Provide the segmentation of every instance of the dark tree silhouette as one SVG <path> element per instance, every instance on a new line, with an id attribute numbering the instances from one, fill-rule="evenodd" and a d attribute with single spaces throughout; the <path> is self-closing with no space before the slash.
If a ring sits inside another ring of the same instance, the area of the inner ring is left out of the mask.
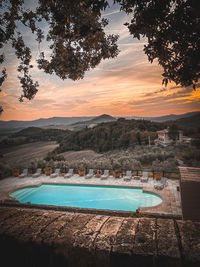
<path id="1" fill-rule="evenodd" d="M 177 125 L 175 124 L 173 124 L 169 126 L 169 133 L 168 131 L 169 138 L 175 141 L 178 139 L 179 135 L 179 130 Z"/>
<path id="2" fill-rule="evenodd" d="M 144 47 L 144 51 L 147 55 L 150 62 L 157 58 L 159 64 L 163 67 L 163 84 L 167 85 L 168 81 L 172 81 L 183 86 L 193 85 L 194 90 L 200 76 L 200 1 L 194 0 L 142 0 L 116 0 L 116 2 L 120 3 L 124 11 L 133 14 L 133 17 L 130 23 L 126 23 L 132 36 L 139 39 L 141 36 L 146 37 L 149 43 Z"/>
<path id="3" fill-rule="evenodd" d="M 10 43 L 14 49 L 16 55 L 20 62 L 17 70 L 20 74 L 18 77 L 22 87 L 22 94 L 19 100 L 23 101 L 23 98 L 32 99 L 38 91 L 39 82 L 33 81 L 30 74 L 31 64 L 31 49 L 26 46 L 23 37 L 23 33 L 20 29 L 20 23 L 29 28 L 36 37 L 36 41 L 40 44 L 44 38 L 49 44 L 49 49 L 51 53 L 50 60 L 45 54 L 42 50 L 37 60 L 38 68 L 43 70 L 47 73 L 56 75 L 63 79 L 69 78 L 75 80 L 83 78 L 86 71 L 96 67 L 103 59 L 113 58 L 117 56 L 119 52 L 117 45 L 118 35 L 106 35 L 104 31 L 105 26 L 108 24 L 108 20 L 101 18 L 101 14 L 108 6 L 108 0 L 39 0 L 36 9 L 31 10 L 26 8 L 24 4 L 24 0 L 0 0 L 0 49 Z M 192 0 L 113 0 L 114 3 L 118 3 L 127 14 L 133 14 L 133 18 L 131 22 L 126 24 L 134 38 L 146 37 L 148 42 L 144 49 L 150 62 L 157 58 L 159 63 L 163 68 L 163 82 L 166 86 L 168 81 L 172 81 L 183 86 L 193 85 L 194 90 L 200 76 L 200 1 Z M 4 67 L 0 79 L 0 87 L 7 76 L 6 70 Z M 48 27 L 48 31 L 47 35 L 44 34 L 43 29 L 45 22 Z M 6 55 L 0 54 L 0 63 L 4 63 Z"/>
<path id="4" fill-rule="evenodd" d="M 106 35 L 103 29 L 109 22 L 105 19 L 101 19 L 101 11 L 107 7 L 107 1 L 73 0 L 38 0 L 38 4 L 36 10 L 30 10 L 25 8 L 23 0 L 2 0 L 0 3 L 1 7 L 4 12 L 0 14 L 0 49 L 9 42 L 15 50 L 15 54 L 20 61 L 17 71 L 21 74 L 18 76 L 24 93 L 20 97 L 21 102 L 25 98 L 32 99 L 38 91 L 38 82 L 33 82 L 32 78 L 30 74 L 30 70 L 33 66 L 31 64 L 31 49 L 25 45 L 23 38 L 23 32 L 20 32 L 19 22 L 31 29 L 32 33 L 36 35 L 36 41 L 40 44 L 44 38 L 49 42 L 49 48 L 51 52 L 50 60 L 46 58 L 44 52 L 41 52 L 37 61 L 39 69 L 43 69 L 47 73 L 51 74 L 55 73 L 58 76 L 63 79 L 69 78 L 73 80 L 76 80 L 84 77 L 85 72 L 99 64 L 101 60 L 117 56 L 118 50 L 116 43 L 118 36 L 114 35 Z M 49 26 L 47 35 L 45 37 L 42 30 L 45 22 Z M 0 58 L 3 63 L 5 56 L 3 53 Z M 2 72 L 2 81 L 5 76 Z"/>

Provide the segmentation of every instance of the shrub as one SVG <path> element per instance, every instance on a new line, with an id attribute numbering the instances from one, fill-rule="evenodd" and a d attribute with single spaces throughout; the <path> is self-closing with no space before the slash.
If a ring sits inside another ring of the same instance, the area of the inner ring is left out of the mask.
<path id="1" fill-rule="evenodd" d="M 191 146 L 192 145 L 197 148 L 200 148 L 200 137 L 196 138 L 193 138 L 191 142 Z"/>
<path id="2" fill-rule="evenodd" d="M 0 179 L 2 179 L 8 177 L 12 175 L 12 170 L 10 166 L 8 166 L 10 165 L 4 162 L 5 161 L 0 161 Z"/>
<path id="3" fill-rule="evenodd" d="M 38 166 L 38 160 L 36 159 L 34 160 L 33 160 L 29 163 L 28 168 L 31 173 L 35 173 L 36 170 Z"/>
<path id="4" fill-rule="evenodd" d="M 167 172 L 167 171 L 170 172 L 177 172 L 178 170 L 178 164 L 176 160 L 177 159 L 171 158 L 168 159 L 163 162 L 163 170 Z"/>
<path id="5" fill-rule="evenodd" d="M 37 168 L 42 168 L 43 170 L 46 166 L 46 161 L 44 160 L 40 160 L 42 159 L 38 160 L 36 164 L 37 166 Z"/>
<path id="6" fill-rule="evenodd" d="M 158 171 L 162 171 L 163 169 L 163 165 L 160 160 L 157 159 L 153 161 L 152 164 L 152 169 Z"/>
<path id="7" fill-rule="evenodd" d="M 61 161 L 65 160 L 64 156 L 62 155 L 57 154 L 56 151 L 52 151 L 51 153 L 50 151 L 44 159 L 47 161 L 53 160 L 57 161 Z"/>
<path id="8" fill-rule="evenodd" d="M 200 150 L 198 149 L 193 148 L 193 149 L 191 148 L 184 152 L 185 153 L 180 154 L 180 158 L 184 161 L 183 162 L 189 166 L 194 167 L 200 167 Z"/>
<path id="9" fill-rule="evenodd" d="M 177 162 L 174 158 L 170 158 L 164 161 L 161 161 L 157 159 L 154 161 L 153 161 L 152 165 L 152 169 L 158 171 L 175 172 L 179 171 L 178 170 L 177 166 Z"/>
<path id="10" fill-rule="evenodd" d="M 112 169 L 115 170 L 121 170 L 122 166 L 123 165 L 121 165 L 119 160 L 115 159 L 116 160 L 111 160 L 112 165 Z"/>

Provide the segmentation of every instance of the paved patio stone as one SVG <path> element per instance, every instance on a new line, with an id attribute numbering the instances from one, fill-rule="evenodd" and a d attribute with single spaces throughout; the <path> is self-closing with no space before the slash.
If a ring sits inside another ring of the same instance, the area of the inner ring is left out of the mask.
<path id="1" fill-rule="evenodd" d="M 0 238 L 1 260 L 6 263 L 9 267 L 15 265 L 35 267 L 47 266 L 52 267 L 57 266 L 62 267 L 66 266 L 70 267 L 77 266 L 86 267 L 90 266 L 97 267 L 103 266 L 108 267 L 130 267 L 134 266 L 147 267 L 162 267 L 168 266 L 173 267 L 182 266 L 180 267 L 200 266 L 200 223 L 196 222 L 176 220 L 174 219 L 152 218 L 143 217 L 137 218 L 129 218 L 87 214 L 73 213 L 11 207 L 0 207 Z M 8 257 L 8 252 L 11 257 Z"/>

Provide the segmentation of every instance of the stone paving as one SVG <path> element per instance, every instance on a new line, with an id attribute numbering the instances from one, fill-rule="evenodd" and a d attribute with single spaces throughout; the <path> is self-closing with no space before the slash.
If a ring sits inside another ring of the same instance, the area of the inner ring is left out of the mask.
<path id="1" fill-rule="evenodd" d="M 200 266 L 200 222 L 185 221 L 174 219 L 141 217 L 139 218 L 129 218 L 89 214 L 73 213 L 22 208 L 0 207 L 0 237 L 1 259 L 2 263 L 7 267 L 16 266 L 42 267 L 46 266 L 51 267 L 62 267 L 66 266 L 71 267 L 77 266 L 84 267 L 131 267 L 135 266 L 146 267 L 196 267 Z"/>
<path id="2" fill-rule="evenodd" d="M 143 213 L 159 214 L 180 216 L 182 215 L 180 194 L 176 187 L 180 185 L 178 180 L 173 180 L 167 179 L 167 186 L 162 190 L 158 190 L 154 189 L 154 184 L 157 182 L 151 178 L 150 178 L 148 182 L 144 183 L 139 180 L 132 179 L 131 181 L 126 181 L 122 178 L 115 178 L 111 176 L 106 180 L 102 180 L 99 178 L 94 177 L 87 179 L 76 174 L 69 178 L 64 178 L 63 176 L 59 176 L 55 178 L 51 178 L 48 176 L 41 176 L 37 178 L 27 177 L 23 178 L 15 177 L 11 177 L 4 179 L 0 181 L 0 199 L 1 201 L 5 200 L 9 198 L 9 192 L 19 187 L 24 186 L 33 185 L 37 185 L 41 183 L 54 183 L 77 184 L 89 184 L 93 185 L 95 184 L 108 185 L 121 186 L 142 187 L 144 191 L 155 193 L 162 197 L 163 201 L 160 205 L 153 207 L 143 208 L 145 207 L 139 209 Z"/>

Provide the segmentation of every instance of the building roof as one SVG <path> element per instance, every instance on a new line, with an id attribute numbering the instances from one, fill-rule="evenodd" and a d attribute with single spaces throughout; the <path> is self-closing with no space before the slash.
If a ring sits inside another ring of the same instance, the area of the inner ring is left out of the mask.
<path id="1" fill-rule="evenodd" d="M 164 129 L 162 130 L 156 132 L 162 134 L 168 133 L 168 129 Z"/>

